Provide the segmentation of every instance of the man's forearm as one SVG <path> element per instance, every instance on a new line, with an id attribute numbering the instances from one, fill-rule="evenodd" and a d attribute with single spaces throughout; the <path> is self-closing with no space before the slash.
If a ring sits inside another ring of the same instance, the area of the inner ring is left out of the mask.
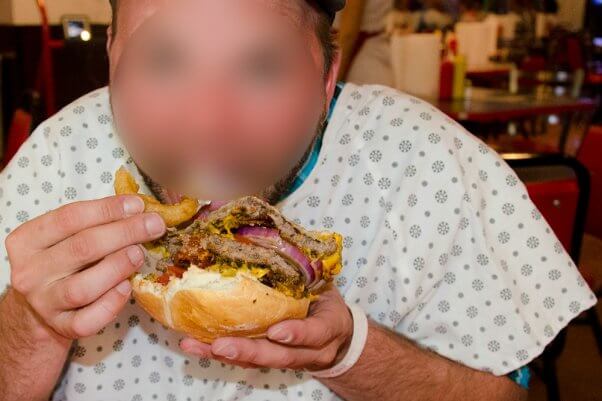
<path id="1" fill-rule="evenodd" d="M 430 352 L 420 349 L 409 341 L 371 322 L 366 346 L 357 364 L 344 375 L 334 379 L 323 380 L 324 384 L 348 401 L 386 400 L 450 400 L 501 400 L 516 401 L 526 399 L 526 392 L 504 377 L 497 377 L 462 366 Z"/>
<path id="2" fill-rule="evenodd" d="M 0 401 L 18 400 L 23 401 L 35 401 L 48 399 L 59 377 L 69 352 L 71 341 L 58 336 L 43 324 L 29 307 L 21 296 L 13 290 L 9 290 L 7 294 L 0 299 L 0 390 Z"/>

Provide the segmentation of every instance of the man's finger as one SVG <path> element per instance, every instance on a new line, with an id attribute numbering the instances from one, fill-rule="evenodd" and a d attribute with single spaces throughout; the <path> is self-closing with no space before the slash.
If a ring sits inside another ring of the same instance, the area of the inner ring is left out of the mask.
<path id="1" fill-rule="evenodd" d="M 47 269 L 48 282 L 59 280 L 102 258 L 128 246 L 148 242 L 162 236 L 165 230 L 165 225 L 161 217 L 156 214 L 143 214 L 108 224 L 99 226 L 85 230 L 34 256 L 34 265 L 41 266 Z"/>
<path id="2" fill-rule="evenodd" d="M 180 343 L 180 348 L 185 352 L 203 358 L 207 358 L 214 359 L 221 362 L 232 365 L 238 366 L 246 369 L 249 368 L 257 368 L 257 366 L 252 364 L 230 360 L 226 359 L 226 358 L 215 355 L 211 352 L 211 345 L 203 343 L 191 338 L 184 338 Z"/>
<path id="3" fill-rule="evenodd" d="M 340 328 L 337 324 L 338 320 L 332 317 L 329 319 L 325 316 L 312 316 L 303 320 L 291 320 L 283 322 L 271 327 L 268 331 L 268 337 L 270 340 L 289 345 L 317 348 L 323 347 L 338 337 Z"/>
<path id="4" fill-rule="evenodd" d="M 187 353 L 193 354 L 200 357 L 205 358 L 213 358 L 211 351 L 211 345 L 209 344 L 203 343 L 194 339 L 190 338 L 186 338 L 181 340 L 179 345 L 182 350 Z"/>
<path id="5" fill-rule="evenodd" d="M 30 221 L 24 224 L 15 231 L 16 236 L 24 235 L 23 241 L 29 249 L 43 249 L 51 246 L 79 232 L 92 227 L 113 222 L 131 216 L 142 213 L 145 205 L 141 199 L 135 196 L 114 196 L 103 199 L 79 202 L 66 205 Z"/>
<path id="6" fill-rule="evenodd" d="M 246 369 L 256 369 L 261 368 L 258 366 L 253 364 L 236 361 L 231 360 L 221 357 L 214 355 L 213 354 L 212 358 L 220 362 L 228 365 L 232 365 Z"/>
<path id="7" fill-rule="evenodd" d="M 230 361 L 237 363 L 246 363 L 264 367 L 287 369 L 303 368 L 309 366 L 315 366 L 319 367 L 324 366 L 332 362 L 336 356 L 337 349 L 330 346 L 326 348 L 317 350 L 305 348 L 297 348 L 284 346 L 265 339 L 256 340 L 244 338 L 225 338 L 217 339 L 212 345 L 211 351 L 214 355 L 225 358 Z"/>
<path id="8" fill-rule="evenodd" d="M 270 340 L 289 345 L 310 347 L 313 348 L 320 348 L 326 345 L 352 331 L 352 317 L 346 305 L 340 299 L 340 294 L 330 291 L 320 296 L 320 301 L 313 305 L 308 318 L 300 320 L 291 320 L 282 322 L 271 327 L 268 331 L 267 335 Z"/>
<path id="9" fill-rule="evenodd" d="M 60 313 L 55 320 L 55 326 L 58 332 L 64 336 L 75 339 L 86 337 L 93 335 L 99 331 L 112 321 L 113 321 L 118 314 L 128 301 L 132 288 L 130 282 L 125 280 L 110 290 L 93 303 L 79 310 Z"/>
<path id="10" fill-rule="evenodd" d="M 104 259 L 96 265 L 80 273 L 68 277 L 52 284 L 49 289 L 50 297 L 55 300 L 54 305 L 62 311 L 79 308 L 89 304 L 96 300 L 109 290 L 117 285 L 126 279 L 139 268 L 140 268 L 144 261 L 144 253 L 139 245 L 134 245 L 109 256 Z"/>

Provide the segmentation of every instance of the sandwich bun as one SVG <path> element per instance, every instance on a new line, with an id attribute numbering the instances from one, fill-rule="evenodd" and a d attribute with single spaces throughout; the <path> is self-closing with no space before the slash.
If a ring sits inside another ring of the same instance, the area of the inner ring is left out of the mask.
<path id="1" fill-rule="evenodd" d="M 217 338 L 230 336 L 256 338 L 266 337 L 267 328 L 279 322 L 291 319 L 301 319 L 307 316 L 310 303 L 310 298 L 296 299 L 261 283 L 253 276 L 245 272 L 238 272 L 234 277 L 226 277 L 217 272 L 203 270 L 193 265 L 184 273 L 182 278 L 173 277 L 166 286 L 146 278 L 145 274 L 138 274 L 132 277 L 133 296 L 138 304 L 155 319 L 165 326 L 176 330 L 205 343 L 211 343 Z"/>

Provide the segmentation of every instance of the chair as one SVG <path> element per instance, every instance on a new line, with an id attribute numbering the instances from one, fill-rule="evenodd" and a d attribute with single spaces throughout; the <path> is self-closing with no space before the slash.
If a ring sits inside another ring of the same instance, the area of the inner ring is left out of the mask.
<path id="1" fill-rule="evenodd" d="M 590 234 L 602 239 L 602 209 L 598 206 L 602 204 L 602 158 L 600 158 L 600 152 L 602 149 L 602 126 L 593 126 L 586 134 L 577 155 L 578 160 L 588 169 L 591 177 L 591 185 L 590 206 L 588 212 L 586 227 L 586 231 Z"/>
<path id="2" fill-rule="evenodd" d="M 36 125 L 40 123 L 41 118 L 40 107 L 40 100 L 39 95 L 34 90 L 26 94 L 14 113 L 11 124 L 8 131 L 6 147 L 4 150 L 4 155 L 0 154 L 0 171 L 12 158 L 17 152 L 21 146 L 29 137 Z"/>
<path id="3" fill-rule="evenodd" d="M 578 265 L 586 222 L 590 190 L 590 179 L 588 170 L 575 159 L 558 155 L 509 154 L 504 157 L 525 184 L 530 196 L 576 264 Z M 566 330 L 562 330 L 557 337 L 546 349 L 541 357 L 541 367 L 533 365 L 535 372 L 541 375 L 546 385 L 549 401 L 560 401 L 556 367 L 556 363 L 563 350 L 566 339 Z M 586 321 L 592 329 L 598 345 L 599 352 L 602 352 L 602 333 L 596 311 L 592 308 L 585 313 Z"/>

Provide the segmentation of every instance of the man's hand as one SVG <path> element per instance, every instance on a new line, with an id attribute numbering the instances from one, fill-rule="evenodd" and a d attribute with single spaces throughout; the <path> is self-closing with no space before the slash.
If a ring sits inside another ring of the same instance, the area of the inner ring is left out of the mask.
<path id="1" fill-rule="evenodd" d="M 42 321 L 62 337 L 74 339 L 92 335 L 112 321 L 127 302 L 131 291 L 131 286 L 127 278 L 143 265 L 144 254 L 139 245 L 162 236 L 165 230 L 164 221 L 157 214 L 143 214 L 144 204 L 137 196 L 121 196 L 92 201 L 75 203 L 59 208 L 20 226 L 7 237 L 6 243 L 11 269 L 12 287 L 23 296 Z"/>
<path id="2" fill-rule="evenodd" d="M 319 300 L 311 305 L 309 317 L 302 320 L 289 320 L 273 326 L 267 331 L 268 339 L 226 338 L 217 339 L 212 345 L 205 344 L 192 339 L 183 339 L 179 346 L 186 352 L 199 356 L 213 359 L 247 368 L 260 367 L 319 370 L 332 366 L 340 355 L 346 348 L 353 332 L 353 324 L 351 315 L 343 299 L 336 289 L 332 288 L 321 294 Z"/>
<path id="3" fill-rule="evenodd" d="M 353 368 L 337 378 L 319 380 L 342 398 L 350 401 L 415 399 L 426 400 L 490 400 L 521 401 L 526 399 L 526 392 L 506 377 L 498 377 L 462 366 L 418 347 L 402 337 L 370 321 L 368 340 L 359 360 Z M 181 340 L 180 347 L 186 352 L 247 368 L 263 367 L 318 370 L 330 367 L 345 353 L 352 334 L 353 323 L 351 315 L 337 289 L 331 289 L 320 296 L 319 301 L 312 305 L 308 319 L 286 321 L 271 327 L 268 332 L 268 339 L 224 338 L 216 340 L 211 346 L 192 339 Z"/>

